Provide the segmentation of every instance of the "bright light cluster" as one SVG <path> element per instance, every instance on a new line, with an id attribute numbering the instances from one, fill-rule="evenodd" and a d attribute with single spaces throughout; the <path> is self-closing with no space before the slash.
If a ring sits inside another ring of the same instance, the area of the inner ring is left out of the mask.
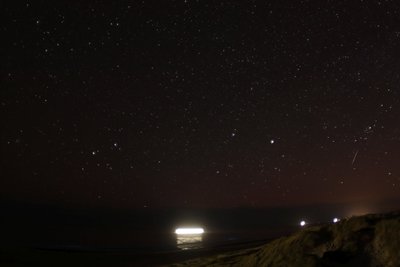
<path id="1" fill-rule="evenodd" d="M 204 233 L 204 229 L 202 228 L 178 228 L 175 230 L 175 234 L 180 235 L 187 235 L 202 234 Z"/>
<path id="2" fill-rule="evenodd" d="M 336 223 L 340 221 L 340 219 L 336 218 L 334 218 L 333 221 L 333 223 Z"/>
<path id="3" fill-rule="evenodd" d="M 304 220 L 300 222 L 300 226 L 302 226 L 302 227 L 306 225 L 306 222 Z"/>

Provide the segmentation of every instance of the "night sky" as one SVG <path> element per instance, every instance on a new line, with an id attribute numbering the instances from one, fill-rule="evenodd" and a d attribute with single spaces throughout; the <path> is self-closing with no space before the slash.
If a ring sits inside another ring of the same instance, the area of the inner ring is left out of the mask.
<path id="1" fill-rule="evenodd" d="M 1 1 L 1 15 L 0 166 L 0 194 L 2 199 L 70 206 L 150 209 L 163 207 L 208 208 L 252 207 L 269 207 L 364 201 L 379 201 L 400 196 L 400 5 L 397 1 L 221 1 L 182 0 L 174 1 Z"/>

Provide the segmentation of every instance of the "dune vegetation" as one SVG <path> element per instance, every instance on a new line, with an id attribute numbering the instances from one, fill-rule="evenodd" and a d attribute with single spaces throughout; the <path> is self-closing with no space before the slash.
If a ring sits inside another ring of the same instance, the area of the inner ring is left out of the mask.
<path id="1" fill-rule="evenodd" d="M 289 236 L 280 238 L 264 245 L 254 248 L 237 251 L 214 256 L 195 259 L 171 265 L 176 267 L 181 266 L 257 266 L 282 267 L 305 266 L 309 267 L 318 266 L 358 266 L 366 267 L 370 266 L 395 267 L 400 266 L 400 211 L 384 214 L 375 214 L 356 217 L 346 218 L 337 223 L 308 226 Z"/>

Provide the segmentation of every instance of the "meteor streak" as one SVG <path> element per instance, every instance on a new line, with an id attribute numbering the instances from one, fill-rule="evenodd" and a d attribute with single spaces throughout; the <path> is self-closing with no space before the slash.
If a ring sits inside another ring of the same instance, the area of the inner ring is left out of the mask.
<path id="1" fill-rule="evenodd" d="M 352 161 L 352 165 L 354 165 L 356 158 L 358 154 L 359 150 L 357 150 L 354 156 Z"/>

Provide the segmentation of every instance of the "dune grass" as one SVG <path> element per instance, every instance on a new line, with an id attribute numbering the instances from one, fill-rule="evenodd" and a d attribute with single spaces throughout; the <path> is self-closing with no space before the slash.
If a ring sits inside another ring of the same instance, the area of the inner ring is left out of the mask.
<path id="1" fill-rule="evenodd" d="M 289 267 L 298 266 L 316 267 L 345 266 L 376 267 L 374 266 L 396 267 L 400 266 L 400 212 L 384 214 L 369 215 L 344 219 L 340 223 L 311 226 L 302 229 L 290 236 L 281 238 L 259 247 L 221 255 L 196 259 L 177 264 L 171 266 L 249 266 Z"/>

